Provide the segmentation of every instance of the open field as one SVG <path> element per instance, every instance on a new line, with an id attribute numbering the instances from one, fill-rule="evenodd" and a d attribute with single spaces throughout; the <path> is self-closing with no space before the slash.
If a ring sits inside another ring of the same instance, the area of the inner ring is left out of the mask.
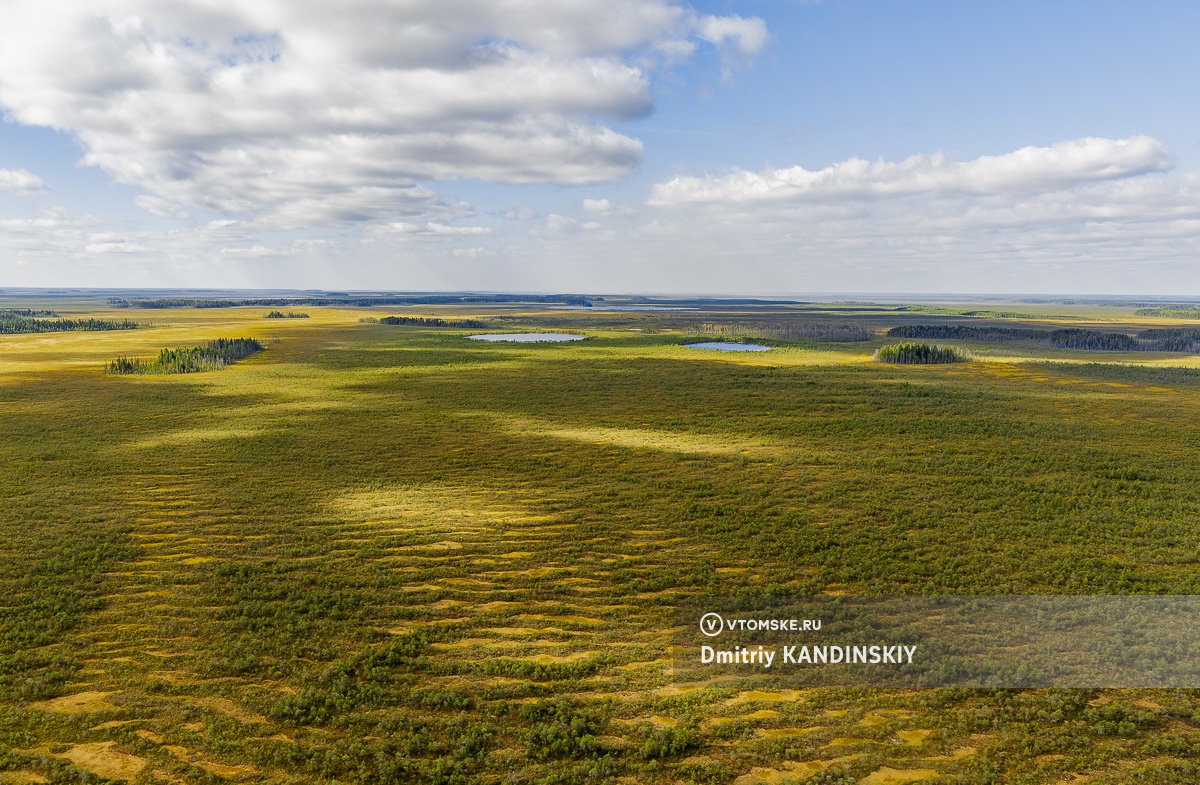
<path id="1" fill-rule="evenodd" d="M 1200 782 L 1200 697 L 1190 691 L 781 690 L 673 680 L 670 647 L 677 603 L 704 594 L 1200 594 L 1200 356 L 1155 352 L 1083 352 L 1028 344 L 939 341 L 970 349 L 973 362 L 926 366 L 871 363 L 887 328 L 954 318 L 984 324 L 1136 330 L 1186 325 L 1179 318 L 1136 316 L 1133 308 L 1018 304 L 915 309 L 730 305 L 683 312 L 566 311 L 522 303 L 341 308 L 303 305 L 310 318 L 266 319 L 269 307 L 140 309 L 74 302 L 57 307 L 64 317 L 138 321 L 141 330 L 0 335 L 0 782 L 37 782 L 490 783 L 1099 783 Z M 726 354 L 684 348 L 702 324 L 814 319 L 864 326 L 876 335 L 866 342 L 779 342 L 774 352 Z M 173 376 L 105 376 L 106 361 L 247 335 L 268 348 L 219 371 Z M 577 344 L 479 344 L 464 337 L 481 330 L 365 323 L 385 315 L 484 321 L 491 331 L 568 330 L 589 336 Z"/>

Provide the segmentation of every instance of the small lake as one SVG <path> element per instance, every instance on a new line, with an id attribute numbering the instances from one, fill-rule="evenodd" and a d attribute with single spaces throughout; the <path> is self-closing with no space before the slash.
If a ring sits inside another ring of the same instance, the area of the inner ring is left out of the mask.
<path id="1" fill-rule="evenodd" d="M 586 336 L 562 333 L 515 333 L 511 334 L 484 334 L 467 336 L 472 340 L 491 342 L 510 342 L 525 343 L 548 342 L 566 342 L 583 340 Z"/>
<path id="2" fill-rule="evenodd" d="M 772 350 L 773 347 L 755 344 L 747 344 L 727 342 L 703 342 L 705 343 L 689 344 L 687 348 L 711 350 L 730 352 L 759 352 Z"/>

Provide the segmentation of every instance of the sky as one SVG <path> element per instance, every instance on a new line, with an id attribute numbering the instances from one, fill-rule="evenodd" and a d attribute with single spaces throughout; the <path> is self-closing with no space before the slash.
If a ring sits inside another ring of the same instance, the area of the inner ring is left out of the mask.
<path id="1" fill-rule="evenodd" d="M 1197 3 L 754 0 L 686 4 L 672 0 L 378 0 L 332 3 L 314 0 L 6 0 L 0 46 L 0 286 L 257 288 L 492 291 L 787 296 L 828 293 L 1200 295 L 1200 12 Z"/>

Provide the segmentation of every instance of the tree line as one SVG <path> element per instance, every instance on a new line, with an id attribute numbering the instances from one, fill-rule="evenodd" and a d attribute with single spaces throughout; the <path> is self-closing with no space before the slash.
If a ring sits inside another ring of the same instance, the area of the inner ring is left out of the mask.
<path id="1" fill-rule="evenodd" d="M 840 323 L 804 322 L 802 323 L 706 323 L 701 325 L 700 331 L 707 335 L 720 335 L 724 336 L 745 335 L 763 336 L 788 340 L 823 342 L 858 342 L 870 340 L 873 334 L 862 326 Z"/>
<path id="2" fill-rule="evenodd" d="M 107 302 L 111 307 L 156 309 L 179 308 L 220 308 L 246 306 L 267 307 L 308 305 L 313 306 L 346 306 L 365 307 L 379 305 L 428 305 L 494 303 L 541 303 L 591 306 L 595 298 L 576 295 L 551 295 L 496 294 L 492 295 L 423 295 L 401 296 L 353 296 L 346 295 L 314 297 L 226 299 L 208 298 L 108 298 Z"/>
<path id="3" fill-rule="evenodd" d="M 1068 328 L 1053 330 L 1030 328 L 960 325 L 902 325 L 888 330 L 887 337 L 927 339 L 953 339 L 997 342 L 1032 341 L 1058 348 L 1105 351 L 1162 351 L 1200 353 L 1200 328 L 1153 328 L 1131 335 L 1123 333 L 1101 332 L 1079 328 Z"/>
<path id="4" fill-rule="evenodd" d="M 286 313 L 277 310 L 273 310 L 266 314 L 265 318 L 274 318 L 278 319 L 285 318 L 310 318 L 309 314 L 305 312 L 298 312 L 290 311 Z"/>
<path id="5" fill-rule="evenodd" d="M 1200 319 L 1200 308 L 1140 308 L 1135 311 L 1136 316 L 1169 318 L 1188 319 Z"/>
<path id="6" fill-rule="evenodd" d="M 208 342 L 202 346 L 186 348 L 162 349 L 156 358 L 148 360 L 123 356 L 109 362 L 106 367 L 106 372 L 115 375 L 177 374 L 219 370 L 227 365 L 256 353 L 264 348 L 257 340 L 245 338 L 221 339 Z"/>
<path id="7" fill-rule="evenodd" d="M 378 324 L 397 325 L 433 327 L 487 328 L 488 324 L 482 321 L 471 319 L 453 319 L 449 320 L 433 317 L 386 316 L 378 319 Z"/>
<path id="8" fill-rule="evenodd" d="M 28 309 L 0 310 L 0 334 L 22 334 L 73 331 L 100 331 L 136 329 L 141 325 L 129 320 L 114 321 L 90 318 L 84 319 L 54 318 L 38 318 L 44 315 L 57 316 L 53 312 L 39 311 L 32 311 Z"/>

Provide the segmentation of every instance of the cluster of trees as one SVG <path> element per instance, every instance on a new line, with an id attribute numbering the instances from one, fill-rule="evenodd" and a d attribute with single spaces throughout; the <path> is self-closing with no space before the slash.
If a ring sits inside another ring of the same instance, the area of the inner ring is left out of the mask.
<path id="1" fill-rule="evenodd" d="M 277 310 L 273 310 L 267 314 L 265 318 L 309 318 L 309 314 L 305 312 L 298 312 L 290 311 L 285 314 L 282 312 Z"/>
<path id="2" fill-rule="evenodd" d="M 204 346 L 186 348 L 162 349 L 157 357 L 151 360 L 122 356 L 108 363 L 106 369 L 109 374 L 121 375 L 138 374 L 177 374 L 219 370 L 227 365 L 260 351 L 264 348 L 257 340 L 246 338 L 222 339 L 207 342 Z"/>
<path id="3" fill-rule="evenodd" d="M 861 326 L 842 323 L 802 322 L 804 323 L 706 323 L 701 326 L 701 332 L 708 335 L 732 336 L 737 335 L 752 335 L 799 341 L 832 342 L 858 342 L 870 340 L 873 334 Z"/>
<path id="4" fill-rule="evenodd" d="M 379 324 L 431 327 L 452 327 L 475 328 L 484 328 L 488 326 L 484 321 L 470 319 L 454 319 L 448 320 L 432 317 L 420 317 L 388 316 L 377 319 Z"/>
<path id="5" fill-rule="evenodd" d="M 76 331 L 99 331 L 135 329 L 139 327 L 138 323 L 127 320 L 117 321 L 96 319 L 38 318 L 42 316 L 57 316 L 51 311 L 32 311 L 28 309 L 16 309 L 14 310 L 0 310 L 0 334 L 13 334 Z"/>
<path id="6" fill-rule="evenodd" d="M 905 325 L 892 328 L 887 333 L 888 337 L 926 339 L 953 339 L 997 342 L 1020 341 L 1034 341 L 1058 348 L 1100 351 L 1153 351 L 1200 352 L 1200 328 L 1165 328 L 1149 329 L 1133 335 L 1123 333 L 1101 332 L 1079 328 L 1068 328 L 1052 330 L 1029 328 L 946 324 L 942 325 Z"/>
<path id="7" fill-rule="evenodd" d="M 955 347 L 922 343 L 901 343 L 882 346 L 875 352 L 874 359 L 878 362 L 900 364 L 939 364 L 963 362 L 970 359 L 970 355 L 964 350 Z"/>

